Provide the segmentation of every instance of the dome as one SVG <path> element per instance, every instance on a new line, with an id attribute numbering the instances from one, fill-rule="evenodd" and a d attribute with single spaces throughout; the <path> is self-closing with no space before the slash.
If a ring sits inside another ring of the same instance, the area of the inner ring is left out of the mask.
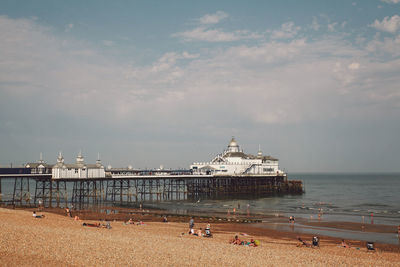
<path id="1" fill-rule="evenodd" d="M 238 147 L 238 145 L 234 137 L 233 136 L 230 142 L 229 147 Z"/>
<path id="2" fill-rule="evenodd" d="M 236 141 L 234 137 L 233 136 L 228 146 L 228 152 L 239 152 L 239 146 Z"/>

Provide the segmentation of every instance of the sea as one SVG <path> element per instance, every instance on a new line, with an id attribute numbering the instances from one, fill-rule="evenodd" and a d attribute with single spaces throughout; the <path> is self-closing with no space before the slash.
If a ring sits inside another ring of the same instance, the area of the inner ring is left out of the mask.
<path id="1" fill-rule="evenodd" d="M 396 225 L 400 223 L 400 174 L 289 174 L 288 180 L 302 180 L 305 190 L 305 194 L 289 195 L 274 195 L 257 198 L 237 198 L 233 197 L 229 199 L 219 200 L 198 199 L 193 201 L 174 201 L 155 204 L 153 205 L 178 212 L 181 210 L 198 211 L 232 212 L 233 208 L 238 212 L 246 212 L 248 207 L 252 213 L 269 215 L 277 214 L 309 218 L 312 215 L 315 219 L 319 212 L 323 213 L 326 219 L 337 221 L 362 222 L 362 216 L 364 216 L 364 221 L 372 215 L 374 219 L 375 223 L 392 225 Z"/>
<path id="2" fill-rule="evenodd" d="M 295 216 L 295 218 L 312 219 L 318 219 L 318 213 L 323 214 L 323 221 L 336 221 L 366 223 L 370 223 L 392 225 L 400 225 L 400 173 L 353 174 L 299 173 L 288 174 L 288 180 L 302 180 L 306 193 L 294 195 L 273 195 L 261 197 L 234 197 L 222 200 L 204 199 L 143 203 L 143 207 L 164 209 L 170 213 L 181 214 L 223 213 L 232 214 L 234 208 L 238 214 L 250 212 L 261 217 L 273 215 L 278 216 Z M 11 180 L 2 180 L 3 200 L 10 197 L 6 192 L 12 193 L 13 184 Z M 389 241 L 387 236 L 382 234 L 373 240 L 388 243 L 397 243 L 397 235 L 393 234 Z M 302 232 L 308 232 L 305 227 Z M 31 185 L 31 190 L 35 188 Z M 349 236 L 354 237 L 354 234 Z"/>

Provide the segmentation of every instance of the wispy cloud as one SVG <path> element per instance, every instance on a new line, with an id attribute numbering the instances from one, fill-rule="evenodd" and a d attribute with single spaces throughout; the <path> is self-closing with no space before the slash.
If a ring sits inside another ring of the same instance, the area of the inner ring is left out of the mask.
<path id="1" fill-rule="evenodd" d="M 197 28 L 187 31 L 173 34 L 172 36 L 181 38 L 186 41 L 194 41 L 199 40 L 197 41 L 216 42 L 228 42 L 246 39 L 258 39 L 263 37 L 263 35 L 242 30 L 235 31 L 231 32 L 226 32 L 220 29 L 211 29 L 204 27 L 197 27 Z"/>
<path id="2" fill-rule="evenodd" d="M 280 29 L 272 31 L 271 38 L 274 39 L 288 39 L 292 38 L 296 36 L 298 32 L 301 28 L 300 26 L 295 26 L 295 25 L 292 21 L 282 24 Z M 315 27 L 317 26 L 315 25 L 314 25 Z"/>
<path id="3" fill-rule="evenodd" d="M 393 33 L 397 32 L 400 28 L 400 16 L 396 15 L 395 15 L 391 17 L 386 17 L 381 21 L 377 20 L 372 24 L 370 26 L 378 30 L 387 32 L 392 33 Z"/>
<path id="4" fill-rule="evenodd" d="M 73 23 L 69 23 L 71 24 L 66 25 L 64 30 L 65 32 L 69 32 L 74 28 L 74 24 Z"/>
<path id="5" fill-rule="evenodd" d="M 382 2 L 394 4 L 400 3 L 400 0 L 381 0 Z"/>
<path id="6" fill-rule="evenodd" d="M 102 43 L 104 46 L 114 46 L 115 44 L 115 42 L 110 40 L 103 40 Z"/>
<path id="7" fill-rule="evenodd" d="M 222 11 L 218 11 L 214 14 L 207 14 L 200 18 L 199 21 L 202 24 L 216 24 L 220 22 L 222 20 L 228 17 L 228 14 Z"/>
<path id="8" fill-rule="evenodd" d="M 228 17 L 227 13 L 219 11 L 214 14 L 208 14 L 198 19 L 200 26 L 190 30 L 182 32 L 175 33 L 170 36 L 174 37 L 181 38 L 185 41 L 194 41 L 217 42 L 229 42 L 248 39 L 256 39 L 263 38 L 263 35 L 245 30 L 238 30 L 229 32 L 219 28 L 210 28 L 215 24 Z"/>

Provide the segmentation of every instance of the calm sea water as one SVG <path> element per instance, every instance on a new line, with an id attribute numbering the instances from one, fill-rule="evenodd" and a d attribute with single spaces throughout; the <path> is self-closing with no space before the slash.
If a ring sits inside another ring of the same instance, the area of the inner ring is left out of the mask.
<path id="1" fill-rule="evenodd" d="M 178 212 L 187 210 L 197 212 L 205 212 L 209 211 L 222 212 L 232 211 L 234 207 L 239 212 L 246 213 L 248 204 L 251 213 L 255 213 L 268 215 L 272 214 L 291 215 L 307 218 L 316 218 L 320 209 L 322 210 L 324 220 L 362 222 L 363 215 L 365 222 L 369 222 L 371 217 L 371 213 L 373 213 L 374 223 L 396 225 L 400 225 L 400 174 L 290 174 L 289 179 L 303 180 L 305 187 L 305 194 L 299 195 L 274 196 L 255 199 L 208 200 L 201 199 L 194 202 L 171 202 L 158 204 L 155 206 Z"/>
<path id="2" fill-rule="evenodd" d="M 240 213 L 246 213 L 248 206 L 251 213 L 263 215 L 278 214 L 287 216 L 292 215 L 307 218 L 317 218 L 318 211 L 322 210 L 324 220 L 362 222 L 362 215 L 368 223 L 373 212 L 374 223 L 400 225 L 400 174 L 290 174 L 289 179 L 303 180 L 305 187 L 305 194 L 300 195 L 273 196 L 254 199 L 241 199 L 235 198 L 227 200 L 213 200 L 199 199 L 195 201 L 173 201 L 153 204 L 145 203 L 145 207 L 161 208 L 178 213 L 226 212 L 234 208 Z M 2 181 L 3 200 L 9 199 L 13 189 L 13 180 L 6 179 Z M 32 183 L 30 187 L 33 196 L 35 185 Z"/>

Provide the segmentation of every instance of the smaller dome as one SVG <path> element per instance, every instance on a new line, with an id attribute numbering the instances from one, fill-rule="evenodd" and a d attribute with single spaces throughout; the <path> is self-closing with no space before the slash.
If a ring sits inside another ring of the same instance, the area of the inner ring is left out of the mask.
<path id="1" fill-rule="evenodd" d="M 229 147 L 238 147 L 238 145 L 234 137 L 233 136 L 230 142 Z"/>

